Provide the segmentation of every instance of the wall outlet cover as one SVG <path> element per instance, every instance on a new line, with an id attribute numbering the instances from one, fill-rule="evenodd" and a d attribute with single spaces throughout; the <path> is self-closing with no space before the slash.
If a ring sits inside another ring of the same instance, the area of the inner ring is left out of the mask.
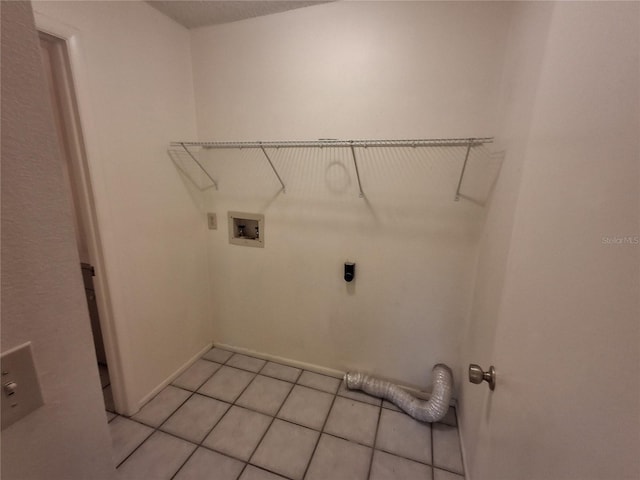
<path id="1" fill-rule="evenodd" d="M 1 409 L 1 426 L 3 430 L 32 412 L 44 404 L 40 386 L 32 354 L 31 343 L 27 342 L 2 354 L 0 359 L 2 396 Z"/>

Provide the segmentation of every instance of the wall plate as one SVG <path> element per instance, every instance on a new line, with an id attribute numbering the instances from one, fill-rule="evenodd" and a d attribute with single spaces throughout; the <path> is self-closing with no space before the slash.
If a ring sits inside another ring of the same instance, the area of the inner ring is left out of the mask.
<path id="1" fill-rule="evenodd" d="M 265 228 L 264 215 L 240 212 L 233 212 L 228 212 L 229 243 L 234 245 L 258 247 L 263 248 L 265 241 Z"/>
<path id="2" fill-rule="evenodd" d="M 3 430 L 32 412 L 44 404 L 40 386 L 32 354 L 31 343 L 27 342 L 2 354 L 0 359 L 1 377 L 1 426 Z"/>
<path id="3" fill-rule="evenodd" d="M 216 213 L 210 212 L 208 213 L 207 214 L 207 218 L 208 228 L 212 230 L 216 230 L 217 228 L 217 217 Z"/>

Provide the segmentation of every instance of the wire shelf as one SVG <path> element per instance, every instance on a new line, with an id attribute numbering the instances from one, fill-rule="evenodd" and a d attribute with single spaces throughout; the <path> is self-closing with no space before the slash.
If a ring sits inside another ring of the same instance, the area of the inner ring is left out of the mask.
<path id="1" fill-rule="evenodd" d="M 365 197 L 361 181 L 356 152 L 356 148 L 371 148 L 394 147 L 412 148 L 431 147 L 466 147 L 464 160 L 457 185 L 454 200 L 458 201 L 461 196 L 460 191 L 470 153 L 472 148 L 493 142 L 493 137 L 472 138 L 405 139 L 350 140 L 328 139 L 281 141 L 221 141 L 199 142 L 170 142 L 170 148 L 183 150 L 211 181 L 217 190 L 217 183 L 188 148 L 219 149 L 260 149 L 282 187 L 282 191 L 286 193 L 286 187 L 283 180 L 271 159 L 266 149 L 295 148 L 350 148 L 357 178 L 360 197 Z"/>

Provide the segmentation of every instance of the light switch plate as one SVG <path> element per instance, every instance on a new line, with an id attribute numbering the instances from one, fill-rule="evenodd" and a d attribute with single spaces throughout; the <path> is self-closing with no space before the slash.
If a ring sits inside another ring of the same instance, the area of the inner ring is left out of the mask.
<path id="1" fill-rule="evenodd" d="M 44 404 L 40 386 L 32 354 L 31 343 L 27 342 L 4 353 L 0 356 L 1 378 L 1 428 L 4 429 L 32 412 Z"/>
<path id="2" fill-rule="evenodd" d="M 216 213 L 209 212 L 207 214 L 208 228 L 212 230 L 216 230 L 217 228 L 217 218 Z"/>

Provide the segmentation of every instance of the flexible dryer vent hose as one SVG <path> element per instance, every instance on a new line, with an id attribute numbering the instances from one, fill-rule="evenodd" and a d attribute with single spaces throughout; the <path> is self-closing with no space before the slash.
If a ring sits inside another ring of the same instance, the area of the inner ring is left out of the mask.
<path id="1" fill-rule="evenodd" d="M 418 420 L 428 422 L 437 422 L 444 418 L 448 410 L 453 388 L 453 376 L 449 367 L 443 364 L 436 364 L 433 369 L 433 384 L 432 395 L 428 401 L 418 399 L 395 384 L 361 373 L 346 373 L 344 378 L 346 385 L 349 389 L 359 389 L 371 395 L 385 399 L 393 403 L 409 415 Z"/>

